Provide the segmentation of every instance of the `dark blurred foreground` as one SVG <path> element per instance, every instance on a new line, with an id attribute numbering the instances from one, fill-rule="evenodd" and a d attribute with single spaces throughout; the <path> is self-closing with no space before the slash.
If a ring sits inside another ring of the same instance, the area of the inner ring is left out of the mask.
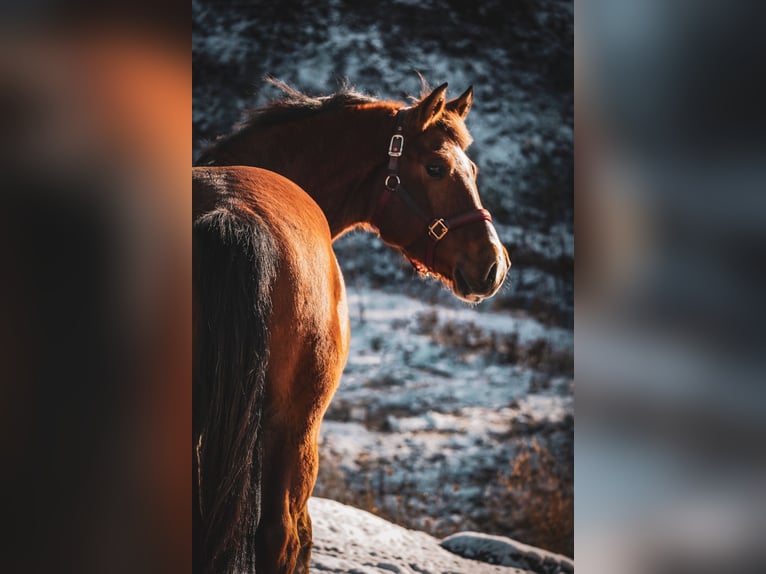
<path id="1" fill-rule="evenodd" d="M 581 573 L 763 572 L 766 517 L 766 452 L 762 440 L 766 435 L 766 309 L 764 305 L 766 246 L 766 88 L 762 64 L 766 39 L 761 31 L 762 11 L 756 3 L 593 0 L 578 4 L 576 40 L 576 233 L 578 256 L 575 299 L 577 404 L 575 462 L 576 559 Z"/>
<path id="2" fill-rule="evenodd" d="M 186 43 L 179 45 L 172 30 L 130 24 L 123 18 L 75 19 L 73 6 L 67 5 L 65 26 L 36 4 L 0 17 L 0 384 L 0 503 L 4 526 L 0 540 L 0 572 L 189 572 L 191 540 L 188 469 L 188 431 L 191 420 L 191 308 L 189 220 L 190 204 L 191 82 Z"/>

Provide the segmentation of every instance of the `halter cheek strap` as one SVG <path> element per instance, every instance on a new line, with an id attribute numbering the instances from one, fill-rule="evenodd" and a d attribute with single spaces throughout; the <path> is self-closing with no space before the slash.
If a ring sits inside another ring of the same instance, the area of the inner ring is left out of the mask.
<path id="1" fill-rule="evenodd" d="M 403 110 L 398 110 L 396 118 L 396 132 L 391 138 L 388 151 L 389 159 L 388 168 L 383 191 L 379 197 L 376 207 L 371 218 L 373 224 L 380 230 L 380 217 L 392 198 L 396 196 L 425 224 L 428 241 L 424 263 L 428 271 L 432 270 L 433 266 L 436 246 L 447 234 L 451 230 L 459 228 L 478 221 L 492 222 L 491 214 L 485 209 L 481 208 L 448 218 L 435 218 L 426 213 L 415 201 L 400 182 L 398 161 L 402 154 L 404 146 L 403 125 Z"/>

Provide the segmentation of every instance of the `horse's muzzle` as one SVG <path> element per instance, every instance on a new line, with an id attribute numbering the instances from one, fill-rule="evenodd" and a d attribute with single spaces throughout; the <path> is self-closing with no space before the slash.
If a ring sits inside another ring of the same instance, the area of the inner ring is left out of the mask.
<path id="1" fill-rule="evenodd" d="M 457 296 L 469 302 L 477 303 L 494 295 L 504 282 L 507 272 L 511 265 L 507 252 L 503 246 L 500 251 L 493 258 L 481 264 L 456 265 L 453 272 L 453 290 Z"/>

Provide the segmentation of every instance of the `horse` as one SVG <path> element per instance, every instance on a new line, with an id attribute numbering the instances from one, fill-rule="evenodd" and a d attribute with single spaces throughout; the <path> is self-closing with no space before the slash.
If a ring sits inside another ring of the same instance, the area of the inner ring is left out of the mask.
<path id="1" fill-rule="evenodd" d="M 476 189 L 477 167 L 465 153 L 472 140 L 464 122 L 473 102 L 473 87 L 448 102 L 446 82 L 410 104 L 381 100 L 346 89 L 327 96 L 312 97 L 274 80 L 285 96 L 250 112 L 234 132 L 215 141 L 201 155 L 194 170 L 195 197 L 216 197 L 195 211 L 195 232 L 214 245 L 198 257 L 195 242 L 195 380 L 193 436 L 193 478 L 198 495 L 193 513 L 195 560 L 201 571 L 235 572 L 257 569 L 262 572 L 306 572 L 311 548 L 311 525 L 306 505 L 316 477 L 318 428 L 336 387 L 348 352 L 348 317 L 342 278 L 329 244 L 348 230 L 360 227 L 371 231 L 406 257 L 420 274 L 438 277 L 459 299 L 475 304 L 497 293 L 511 263 Z M 235 223 L 219 214 L 222 203 L 239 205 Z M 280 226 L 282 243 L 266 231 Z M 319 213 L 328 229 L 319 229 Z M 297 256 L 304 249 L 310 256 Z"/>
<path id="2" fill-rule="evenodd" d="M 255 572 L 305 572 L 310 558 L 311 527 L 306 505 L 316 478 L 318 466 L 318 434 L 320 422 L 338 383 L 348 355 L 349 331 L 344 282 L 332 248 L 330 231 L 324 213 L 306 193 L 281 175 L 253 167 L 193 168 L 193 359 L 193 547 L 195 572 Z"/>

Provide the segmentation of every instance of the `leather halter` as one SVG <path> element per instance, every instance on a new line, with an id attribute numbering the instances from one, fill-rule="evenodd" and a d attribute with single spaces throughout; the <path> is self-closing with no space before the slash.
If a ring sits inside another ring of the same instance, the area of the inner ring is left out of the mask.
<path id="1" fill-rule="evenodd" d="M 403 110 L 399 109 L 396 116 L 396 133 L 391 137 L 388 150 L 389 161 L 388 166 L 388 173 L 384 181 L 384 189 L 379 197 L 377 205 L 370 220 L 380 231 L 380 217 L 388 202 L 395 196 L 405 203 L 409 208 L 425 225 L 425 230 L 428 240 L 425 259 L 426 270 L 431 271 L 433 267 L 435 249 L 437 245 L 447 234 L 451 230 L 459 228 L 478 221 L 492 222 L 491 214 L 485 209 L 481 208 L 473 210 L 448 218 L 434 217 L 426 213 L 415 201 L 400 182 L 398 161 L 402 154 L 404 146 L 403 125 Z M 413 262 L 414 267 L 419 268 L 417 264 Z"/>

